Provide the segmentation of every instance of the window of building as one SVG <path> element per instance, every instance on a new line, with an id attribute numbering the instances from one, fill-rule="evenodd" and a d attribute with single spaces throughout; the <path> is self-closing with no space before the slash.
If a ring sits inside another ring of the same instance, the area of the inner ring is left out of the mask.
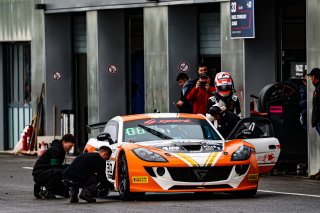
<path id="1" fill-rule="evenodd" d="M 32 118 L 31 114 L 32 112 L 30 103 L 31 101 L 31 70 L 30 63 L 31 65 L 30 54 L 30 43 L 19 42 L 15 43 L 4 43 L 3 54 L 4 88 L 4 93 L 5 95 L 4 100 L 7 105 L 5 110 L 8 121 L 4 125 L 8 128 L 5 130 L 6 134 L 5 138 L 6 138 L 8 142 L 5 146 L 5 149 L 13 149 L 18 142 L 21 135 L 26 125 L 30 124 Z"/>

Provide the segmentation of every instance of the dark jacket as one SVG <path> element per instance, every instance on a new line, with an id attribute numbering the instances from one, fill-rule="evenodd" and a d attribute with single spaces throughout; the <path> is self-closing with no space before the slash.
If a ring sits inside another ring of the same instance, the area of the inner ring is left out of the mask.
<path id="1" fill-rule="evenodd" d="M 233 94 L 227 97 L 223 97 L 218 94 L 218 92 L 214 92 L 213 96 L 209 97 L 208 104 L 208 105 L 207 109 L 209 110 L 211 106 L 216 105 L 220 102 L 218 101 L 223 101 L 225 105 L 228 110 L 229 111 L 233 112 L 237 115 L 239 116 L 241 112 L 240 103 L 240 102 L 237 96 Z"/>
<path id="2" fill-rule="evenodd" d="M 188 80 L 183 86 L 181 90 L 180 99 L 183 103 L 184 104 L 180 107 L 179 108 L 179 112 L 182 113 L 192 113 L 192 105 L 191 103 L 186 97 L 191 90 L 192 88 L 192 80 Z"/>
<path id="3" fill-rule="evenodd" d="M 228 111 L 224 111 L 222 117 L 221 115 L 221 119 L 218 120 L 218 126 L 217 128 L 218 130 L 224 138 L 228 138 L 227 137 L 231 132 L 236 125 L 240 119 L 240 117 L 233 112 Z"/>
<path id="4" fill-rule="evenodd" d="M 65 156 L 66 152 L 64 150 L 61 140 L 56 140 L 52 141 L 51 145 L 37 160 L 34 166 L 32 174 L 33 176 L 37 176 L 40 173 L 49 169 L 63 167 L 62 164 L 63 164 L 65 160 Z"/>
<path id="5" fill-rule="evenodd" d="M 312 112 L 312 116 L 311 121 L 312 127 L 315 127 L 318 122 L 320 122 L 320 81 L 318 82 L 317 82 L 315 86 L 316 88 L 313 94 L 313 98 L 312 103 L 313 107 Z"/>
<path id="6" fill-rule="evenodd" d="M 97 174 L 97 176 L 101 185 L 105 187 L 109 185 L 109 182 L 106 177 L 106 160 L 103 159 L 99 154 L 100 153 L 83 153 L 74 159 L 70 165 L 64 170 L 63 175 L 65 178 L 70 179 L 76 182 L 79 182 L 81 186 L 82 185 L 88 181 L 94 174 Z"/>

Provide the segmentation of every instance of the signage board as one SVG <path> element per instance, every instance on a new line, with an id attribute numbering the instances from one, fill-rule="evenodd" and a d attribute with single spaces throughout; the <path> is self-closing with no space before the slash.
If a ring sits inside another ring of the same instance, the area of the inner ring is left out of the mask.
<path id="1" fill-rule="evenodd" d="M 230 35 L 232 39 L 247 38 L 254 38 L 255 36 L 254 15 L 254 0 L 230 0 L 230 31 L 231 35 Z"/>

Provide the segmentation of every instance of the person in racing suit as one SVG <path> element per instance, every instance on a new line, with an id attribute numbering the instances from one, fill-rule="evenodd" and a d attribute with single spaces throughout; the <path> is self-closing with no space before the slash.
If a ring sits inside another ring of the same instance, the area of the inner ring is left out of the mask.
<path id="1" fill-rule="evenodd" d="M 216 126 L 218 130 L 224 138 L 228 138 L 227 137 L 231 132 L 234 128 L 240 119 L 240 117 L 233 112 L 226 110 L 225 111 L 221 110 L 221 108 L 217 106 L 213 106 L 209 109 L 209 113 L 217 122 Z"/>
<path id="2" fill-rule="evenodd" d="M 38 158 L 33 168 L 32 173 L 35 184 L 34 185 L 34 196 L 38 198 L 42 198 L 51 199 L 55 198 L 55 195 L 59 195 L 65 197 L 69 197 L 68 188 L 61 182 L 62 178 L 62 172 L 66 166 L 64 163 L 65 161 L 65 156 L 66 152 L 69 152 L 76 142 L 75 137 L 71 134 L 65 134 L 61 140 L 53 140 L 50 147 Z M 41 190 L 41 186 L 44 186 L 46 190 Z"/>
<path id="3" fill-rule="evenodd" d="M 96 202 L 97 201 L 93 198 L 97 196 L 99 189 L 106 191 L 114 189 L 114 185 L 106 179 L 106 162 L 110 157 L 112 152 L 110 148 L 106 146 L 101 146 L 98 153 L 84 153 L 75 158 L 69 166 L 65 170 L 63 173 L 63 183 L 69 187 L 70 199 L 70 203 L 75 203 L 79 202 L 78 195 L 80 187 L 82 190 L 79 197 L 84 200 L 90 203 Z"/>
<path id="4" fill-rule="evenodd" d="M 223 112 L 224 111 L 226 110 L 231 111 L 238 115 L 240 117 L 241 117 L 241 113 L 240 102 L 238 98 L 234 93 L 235 92 L 232 78 L 230 74 L 226 72 L 221 72 L 216 74 L 215 81 L 215 86 L 216 90 L 213 94 L 213 96 L 209 97 L 207 109 L 209 110 L 212 106 L 217 106 L 221 108 Z"/>

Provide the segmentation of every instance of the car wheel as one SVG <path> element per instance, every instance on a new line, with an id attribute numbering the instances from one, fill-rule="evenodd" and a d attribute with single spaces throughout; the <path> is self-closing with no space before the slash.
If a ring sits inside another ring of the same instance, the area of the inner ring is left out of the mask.
<path id="1" fill-rule="evenodd" d="M 127 163 L 125 155 L 123 155 L 120 157 L 119 164 L 118 181 L 119 187 L 119 192 L 120 196 L 123 200 L 127 200 L 129 198 L 130 194 L 130 190 L 129 179 Z"/>
<path id="2" fill-rule="evenodd" d="M 257 189 L 253 189 L 255 190 L 249 190 L 237 191 L 230 193 L 233 195 L 238 198 L 251 198 L 255 196 L 257 192 Z"/>
<path id="3" fill-rule="evenodd" d="M 130 190 L 130 183 L 128 169 L 127 163 L 125 155 L 122 155 L 120 158 L 119 163 L 118 182 L 118 189 L 120 196 L 122 200 L 134 200 L 141 199 L 144 197 L 145 193 L 131 193 Z"/>

